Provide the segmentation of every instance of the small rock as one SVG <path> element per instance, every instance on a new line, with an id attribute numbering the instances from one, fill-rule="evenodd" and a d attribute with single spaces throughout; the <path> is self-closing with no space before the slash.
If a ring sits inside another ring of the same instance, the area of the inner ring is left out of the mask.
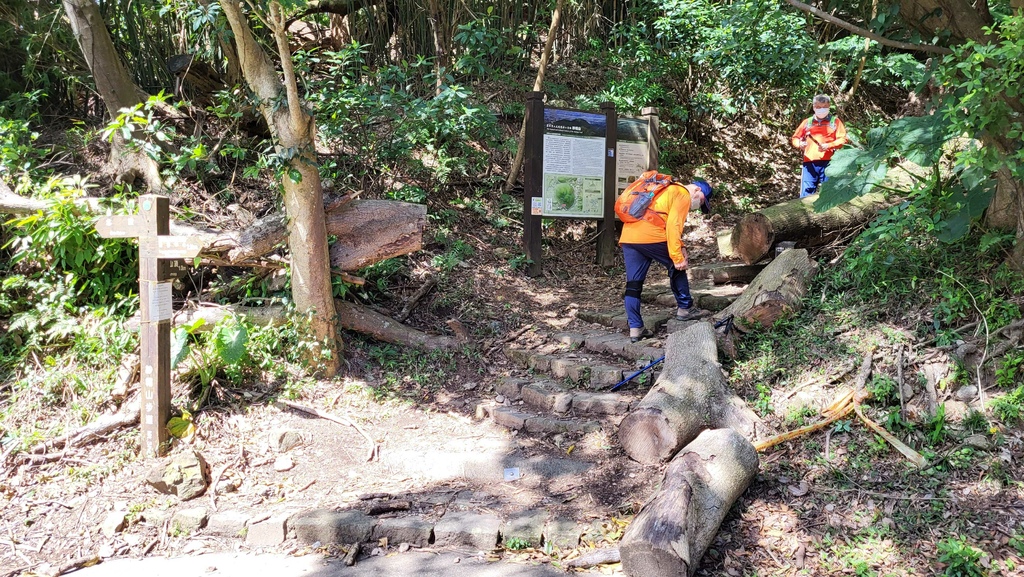
<path id="1" fill-rule="evenodd" d="M 158 491 L 167 494 L 174 494 L 184 501 L 200 496 L 205 492 L 209 481 L 209 467 L 199 452 L 189 451 L 174 456 L 166 466 L 159 465 L 150 470 L 147 476 L 146 482 Z"/>
<path id="2" fill-rule="evenodd" d="M 124 511 L 113 511 L 106 516 L 100 527 L 102 534 L 109 538 L 120 532 L 124 529 L 126 520 Z"/>
<path id="3" fill-rule="evenodd" d="M 506 399 L 504 395 L 498 394 L 495 398 L 495 402 L 498 404 L 503 404 Z"/>
<path id="4" fill-rule="evenodd" d="M 293 468 L 294 464 L 293 460 L 289 456 L 285 455 L 277 458 L 274 463 L 274 470 L 280 472 L 287 471 Z"/>
<path id="5" fill-rule="evenodd" d="M 987 450 L 991 449 L 991 442 L 982 434 L 973 434 L 964 439 L 963 443 L 968 446 L 981 450 Z"/>
<path id="6" fill-rule="evenodd" d="M 383 550 L 379 547 L 375 547 L 371 552 L 371 556 L 380 556 L 384 554 Z"/>
<path id="7" fill-rule="evenodd" d="M 971 385 L 967 385 L 958 389 L 955 394 L 956 399 L 963 402 L 972 402 L 978 395 L 978 390 L 977 386 Z"/>
<path id="8" fill-rule="evenodd" d="M 237 491 L 238 487 L 235 481 L 231 480 L 223 480 L 219 482 L 216 490 L 218 494 L 231 493 Z"/>
<path id="9" fill-rule="evenodd" d="M 454 564 L 456 564 L 460 563 L 461 559 L 460 557 L 456 557 L 453 561 Z"/>
<path id="10" fill-rule="evenodd" d="M 270 432 L 269 438 L 270 445 L 278 452 L 282 453 L 286 452 L 302 443 L 302 438 L 299 433 L 293 430 L 285 429 L 277 429 Z"/>
<path id="11" fill-rule="evenodd" d="M 411 547 L 412 546 L 408 543 L 401 543 L 398 550 L 403 553 L 409 551 Z"/>
<path id="12" fill-rule="evenodd" d="M 475 389 L 478 385 L 478 383 L 474 382 L 467 382 L 462 385 L 463 390 L 471 390 Z"/>
<path id="13" fill-rule="evenodd" d="M 109 544 L 105 544 L 100 546 L 97 552 L 98 556 L 104 559 L 112 557 L 115 555 L 115 551 L 113 547 Z"/>
<path id="14" fill-rule="evenodd" d="M 204 507 L 177 510 L 172 516 L 169 529 L 172 535 L 191 535 L 206 526 L 208 521 L 208 513 Z"/>

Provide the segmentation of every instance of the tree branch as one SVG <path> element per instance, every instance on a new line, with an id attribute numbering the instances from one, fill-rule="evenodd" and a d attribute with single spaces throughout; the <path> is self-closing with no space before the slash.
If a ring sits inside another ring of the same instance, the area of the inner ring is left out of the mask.
<path id="1" fill-rule="evenodd" d="M 811 14 L 825 21 L 840 27 L 862 37 L 868 38 L 877 42 L 882 45 L 903 50 L 916 51 L 939 54 L 951 54 L 952 50 L 946 47 L 902 42 L 889 39 L 835 17 L 814 7 L 797 0 L 784 0 L 789 4 L 800 10 Z"/>
<path id="2" fill-rule="evenodd" d="M 287 95 L 289 111 L 292 122 L 292 126 L 296 129 L 305 126 L 298 91 L 290 48 L 288 43 L 285 20 L 280 4 L 275 1 L 270 3 L 270 22 L 277 46 L 282 65 L 282 70 L 284 78 L 284 85 Z"/>

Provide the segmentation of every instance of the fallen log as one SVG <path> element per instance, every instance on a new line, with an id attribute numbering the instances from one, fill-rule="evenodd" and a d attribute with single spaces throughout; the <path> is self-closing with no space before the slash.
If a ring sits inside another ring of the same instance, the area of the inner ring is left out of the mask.
<path id="1" fill-rule="evenodd" d="M 44 453 L 51 448 L 70 448 L 114 432 L 122 428 L 137 424 L 140 419 L 140 405 L 139 400 L 125 404 L 118 413 L 103 415 L 94 421 L 80 428 L 59 437 L 42 442 L 33 447 L 30 452 L 34 454 Z"/>
<path id="2" fill-rule="evenodd" d="M 339 320 L 340 328 L 368 335 L 382 341 L 427 351 L 440 350 L 452 350 L 458 348 L 459 342 L 455 339 L 445 336 L 430 335 L 398 322 L 393 319 L 366 307 L 357 304 L 336 300 L 335 304 Z M 184 309 L 175 313 L 173 320 L 173 326 L 192 324 L 200 318 L 204 321 L 196 330 L 201 332 L 209 329 L 231 316 L 240 316 L 259 326 L 276 326 L 284 323 L 287 319 L 287 312 L 283 306 L 255 307 L 247 307 L 234 305 Z M 137 316 L 131 324 L 138 323 Z"/>
<path id="3" fill-rule="evenodd" d="M 694 575 L 704 554 L 732 505 L 743 493 L 755 477 L 759 467 L 758 456 L 750 442 L 733 429 L 716 429 L 703 432 L 676 455 L 667 468 L 659 491 L 647 501 L 625 532 L 619 546 L 623 572 L 630 577 L 660 577 Z"/>
<path id="4" fill-rule="evenodd" d="M 444 336 L 433 336 L 419 331 L 366 307 L 352 303 L 336 300 L 335 303 L 339 318 L 339 323 L 342 328 L 365 334 L 382 341 L 400 344 L 427 351 L 442 350 L 453 350 L 459 348 L 459 342 L 455 339 Z"/>
<path id="5" fill-rule="evenodd" d="M 326 215 L 327 234 L 337 238 L 330 250 L 331 267 L 344 271 L 353 271 L 385 259 L 417 251 L 422 248 L 422 233 L 426 225 L 426 205 L 384 200 L 352 200 L 329 210 Z M 191 232 L 203 237 L 208 247 L 203 251 L 225 254 L 228 264 L 242 263 L 260 258 L 286 242 L 287 232 L 285 215 L 275 214 L 263 218 L 244 230 L 218 234 Z M 189 232 L 184 227 L 178 231 L 172 226 L 172 234 L 185 235 Z"/>
<path id="6" fill-rule="evenodd" d="M 739 297 L 730 305 L 715 315 L 716 321 L 732 316 L 736 328 L 747 333 L 755 323 L 768 328 L 782 317 L 800 308 L 802 299 L 806 294 L 808 284 L 818 268 L 817 262 L 809 258 L 807 249 L 791 249 L 783 252 L 759 273 Z"/>
<path id="7" fill-rule="evenodd" d="M 717 285 L 731 283 L 736 283 L 745 284 L 751 282 L 765 267 L 765 265 L 749 265 L 732 264 L 715 267 L 711 270 L 713 283 Z"/>
<path id="8" fill-rule="evenodd" d="M 352 271 L 385 259 L 414 252 L 422 248 L 422 234 L 426 224 L 426 205 L 384 200 L 353 200 L 342 204 L 331 203 L 326 215 L 327 234 L 337 238 L 330 250 L 331 268 L 343 271 Z M 266 255 L 287 241 L 286 217 L 275 212 L 238 231 L 219 231 L 198 228 L 179 222 L 171 222 L 170 234 L 197 238 L 203 243 L 204 249 L 200 256 L 216 257 L 228 265 L 245 265 Z M 0 181 L 0 214 L 30 214 L 47 208 L 47 202 L 16 195 L 4 182 Z M 103 214 L 102 198 L 82 197 L 74 200 L 86 213 Z"/>
<path id="9" fill-rule="evenodd" d="M 620 562 L 621 558 L 620 553 L 618 548 L 602 548 L 596 549 L 563 563 L 564 567 L 569 568 L 589 568 L 597 565 Z"/>
<path id="10" fill-rule="evenodd" d="M 747 215 L 733 228 L 730 239 L 732 252 L 747 264 L 753 264 L 765 258 L 777 243 L 784 241 L 795 241 L 797 247 L 806 248 L 824 245 L 865 226 L 879 211 L 891 205 L 895 201 L 883 194 L 874 193 L 862 196 L 823 212 L 814 212 L 814 204 L 818 196 L 790 200 Z"/>
<path id="11" fill-rule="evenodd" d="M 708 322 L 693 322 L 690 327 L 670 335 L 666 344 L 665 365 L 655 384 L 640 403 L 621 421 L 618 431 L 619 442 L 629 457 L 641 463 L 650 464 L 667 461 L 680 449 L 697 437 L 705 429 L 731 428 L 747 439 L 755 438 L 760 420 L 735 394 L 728 390 L 726 378 L 718 362 L 718 353 L 714 328 Z"/>

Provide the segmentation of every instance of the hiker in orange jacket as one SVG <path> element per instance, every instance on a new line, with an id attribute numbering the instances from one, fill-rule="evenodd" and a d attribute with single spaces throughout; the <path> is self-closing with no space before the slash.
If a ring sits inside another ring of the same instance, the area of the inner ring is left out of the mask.
<path id="1" fill-rule="evenodd" d="M 682 241 L 683 228 L 691 208 L 698 208 L 704 214 L 710 213 L 710 200 L 713 190 L 706 181 L 696 180 L 690 184 L 673 183 L 651 201 L 649 210 L 656 214 L 651 217 L 630 222 L 631 218 L 622 216 L 617 205 L 616 209 L 623 221 L 619 243 L 622 248 L 626 273 L 626 284 L 624 299 L 631 343 L 653 335 L 653 331 L 646 329 L 640 311 L 640 299 L 645 279 L 652 261 L 656 261 L 667 268 L 671 288 L 677 303 L 677 320 L 695 320 L 705 316 L 705 311 L 695 307 L 690 292 L 687 273 L 689 259 Z"/>
<path id="2" fill-rule="evenodd" d="M 820 94 L 813 98 L 812 105 L 814 114 L 800 123 L 791 138 L 791 143 L 793 147 L 803 150 L 803 161 L 800 197 L 803 198 L 817 193 L 821 183 L 827 180 L 825 171 L 835 151 L 847 143 L 847 133 L 844 123 L 830 112 L 831 99 L 828 95 Z"/>

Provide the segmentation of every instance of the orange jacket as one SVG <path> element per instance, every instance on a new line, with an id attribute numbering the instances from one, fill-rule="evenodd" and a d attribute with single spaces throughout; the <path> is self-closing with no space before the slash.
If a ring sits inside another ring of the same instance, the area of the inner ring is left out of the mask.
<path id="1" fill-rule="evenodd" d="M 835 150 L 840 148 L 848 142 L 846 129 L 844 123 L 832 114 L 821 121 L 813 117 L 804 120 L 799 125 L 791 138 L 791 145 L 796 148 L 801 148 L 801 141 L 806 140 L 803 162 L 807 162 L 819 160 L 830 160 Z"/>
<path id="2" fill-rule="evenodd" d="M 690 191 L 682 184 L 673 184 L 668 187 L 653 200 L 650 209 L 658 213 L 664 218 L 666 225 L 663 229 L 643 219 L 636 222 L 624 223 L 619 241 L 620 244 L 645 244 L 667 242 L 668 252 L 674 263 L 683 263 L 683 252 L 682 233 L 690 208 L 691 200 Z"/>

